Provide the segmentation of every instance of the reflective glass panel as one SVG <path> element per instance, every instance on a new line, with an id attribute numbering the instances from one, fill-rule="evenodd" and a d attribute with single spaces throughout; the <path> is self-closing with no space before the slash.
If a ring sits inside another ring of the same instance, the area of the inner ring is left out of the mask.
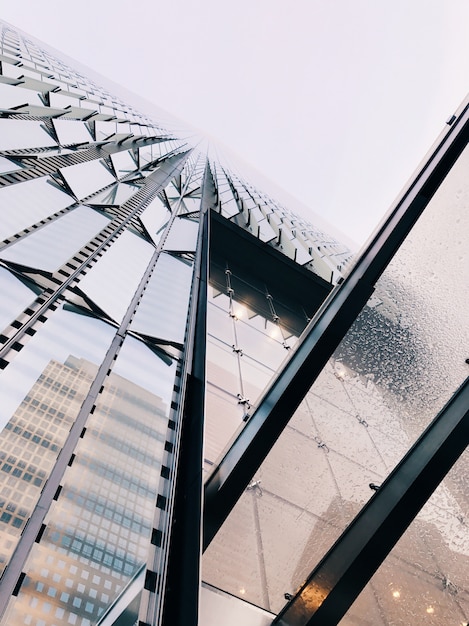
<path id="1" fill-rule="evenodd" d="M 146 147 L 139 148 L 139 152 L 140 166 L 141 167 L 149 163 L 153 160 L 152 153 L 152 147 L 150 146 L 144 146 Z"/>
<path id="2" fill-rule="evenodd" d="M 128 337 L 123 344 L 113 372 L 109 375 L 96 403 L 96 409 L 88 419 L 86 433 L 77 446 L 74 462 L 66 471 L 60 496 L 51 508 L 45 520 L 47 527 L 40 542 L 35 544 L 25 569 L 27 575 L 17 599 L 12 601 L 7 618 L 11 624 L 30 615 L 47 620 L 49 615 L 55 614 L 54 624 L 95 623 L 100 616 L 125 590 L 127 584 L 146 562 L 155 511 L 156 497 L 161 480 L 161 466 L 168 429 L 168 419 L 175 374 L 175 363 L 166 364 L 142 343 Z M 97 365 L 81 358 L 77 366 L 84 380 L 93 380 Z M 33 599 L 38 599 L 37 605 L 31 609 Z"/>
<path id="3" fill-rule="evenodd" d="M 9 119 L 0 118 L 0 150 L 12 150 L 32 148 L 53 147 L 57 145 L 50 135 L 46 131 L 43 123 L 38 121 Z"/>
<path id="4" fill-rule="evenodd" d="M 170 216 L 170 213 L 159 198 L 155 198 L 140 216 L 140 220 L 148 233 L 156 245 L 159 241 Z"/>
<path id="5" fill-rule="evenodd" d="M 69 96 L 62 92 L 58 93 L 51 91 L 49 94 L 50 102 L 50 106 L 56 108 L 64 108 L 68 106 L 78 106 L 78 102 L 77 98 Z M 91 114 L 91 111 L 87 112 Z"/>
<path id="6" fill-rule="evenodd" d="M 4 297 L 0 298 L 0 330 L 5 328 L 11 322 L 15 319 L 17 315 L 23 311 L 36 297 L 33 291 L 31 290 L 4 268 L 0 268 L 0 294 L 8 294 L 8 297 Z"/>
<path id="7" fill-rule="evenodd" d="M 26 104 L 32 104 L 41 105 L 42 103 L 37 93 L 35 93 L 31 90 L 24 89 L 10 85 L 0 83 L 0 96 L 1 108 L 6 109 L 17 107 Z"/>
<path id="8" fill-rule="evenodd" d="M 116 321 L 120 321 L 125 313 L 154 252 L 154 248 L 142 239 L 125 230 L 120 236 L 79 283 L 79 288 L 102 309 Z"/>
<path id="9" fill-rule="evenodd" d="M 92 141 L 92 137 L 84 122 L 73 120 L 54 119 L 52 121 L 59 140 L 60 145 L 70 145 L 82 143 L 89 143 Z"/>
<path id="10" fill-rule="evenodd" d="M 131 155 L 129 151 L 123 151 L 111 155 L 111 160 L 117 176 L 119 178 L 121 178 L 136 170 L 137 168 L 134 160 Z"/>
<path id="11" fill-rule="evenodd" d="M 178 251 L 195 251 L 197 241 L 198 227 L 198 223 L 185 218 L 176 218 L 172 225 L 168 236 L 164 245 L 165 250 Z"/>
<path id="12" fill-rule="evenodd" d="M 92 197 L 88 202 L 96 206 L 119 206 L 125 202 L 140 189 L 135 185 L 124 183 L 117 183 L 110 188 Z"/>
<path id="13" fill-rule="evenodd" d="M 109 326 L 97 320 L 59 309 L 26 344 L 14 359 L 0 375 L 0 392 L 2 399 L 0 410 L 0 452 L 2 459 L 0 470 L 0 493 L 4 517 L 0 519 L 0 561 L 2 570 L 10 558 L 26 522 L 32 511 L 92 381 L 80 376 L 76 364 L 81 358 L 96 364 L 101 362 L 115 332 Z"/>
<path id="14" fill-rule="evenodd" d="M 46 178 L 40 178 L 0 189 L 0 210 L 1 214 L 0 227 L 0 239 L 3 240 L 62 209 L 74 203 L 73 198 L 61 191 Z"/>
<path id="15" fill-rule="evenodd" d="M 96 137 L 96 141 L 102 141 L 106 139 L 116 133 L 116 126 L 115 122 L 105 121 L 95 121 Z"/>
<path id="16" fill-rule="evenodd" d="M 254 478 L 259 488 L 248 490 L 205 554 L 204 575 L 207 581 L 239 595 L 239 587 L 232 582 L 242 578 L 245 571 L 261 570 L 262 591 L 249 590 L 249 599 L 277 612 L 284 603 L 284 592 L 292 593 L 373 493 L 370 482 L 379 485 L 467 375 L 467 346 L 469 342 L 469 325 L 467 299 L 469 280 L 468 236 L 469 216 L 467 211 L 469 152 L 466 148 L 376 286 L 376 291 L 336 351 Z M 235 517 L 246 507 L 252 508 L 256 523 L 247 529 L 245 520 Z M 259 543 L 257 552 L 248 550 L 253 536 Z M 234 532 L 243 523 L 243 533 Z"/>
<path id="17" fill-rule="evenodd" d="M 62 168 L 60 171 L 72 191 L 79 200 L 107 186 L 116 180 L 101 161 L 96 160 Z"/>
<path id="18" fill-rule="evenodd" d="M 3 173 L 7 173 L 9 172 L 21 170 L 22 168 L 9 159 L 8 159 L 4 157 L 0 157 L 0 172 Z"/>
<path id="19" fill-rule="evenodd" d="M 184 340 L 192 276 L 192 264 L 162 252 L 159 258 L 132 322 L 131 330 L 163 340 L 182 344 Z"/>
<path id="20" fill-rule="evenodd" d="M 78 207 L 30 235 L 20 240 L 15 244 L 0 252 L 0 258 L 18 263 L 27 266 L 53 272 L 58 268 L 94 236 L 107 225 L 109 220 L 101 214 L 87 207 Z"/>

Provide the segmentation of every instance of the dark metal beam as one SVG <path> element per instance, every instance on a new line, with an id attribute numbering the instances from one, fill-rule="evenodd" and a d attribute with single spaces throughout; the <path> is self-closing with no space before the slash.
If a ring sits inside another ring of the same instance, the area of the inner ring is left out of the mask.
<path id="1" fill-rule="evenodd" d="M 465 449 L 469 443 L 469 377 L 413 446 L 310 575 L 306 582 L 273 622 L 279 626 L 333 626 L 338 623 L 420 510 Z"/>
<path id="2" fill-rule="evenodd" d="M 162 626 L 197 626 L 200 585 L 201 532 L 202 528 L 203 454 L 205 383 L 206 321 L 208 270 L 209 211 L 217 199 L 209 167 L 207 162 L 203 181 L 195 275 L 192 288 L 191 305 L 186 353 L 187 367 L 181 437 L 178 459 L 173 517 L 163 609 Z"/>
<path id="3" fill-rule="evenodd" d="M 388 214 L 380 228 L 367 245 L 357 263 L 340 287 L 333 291 L 304 332 L 298 346 L 285 366 L 264 394 L 251 418 L 210 475 L 205 487 L 204 536 L 204 549 L 208 546 L 257 470 L 269 452 L 311 386 L 367 301 L 373 290 L 376 282 L 410 231 L 439 186 L 467 144 L 469 136 L 469 104 L 466 104 L 456 121 L 443 133 L 435 147 Z"/>

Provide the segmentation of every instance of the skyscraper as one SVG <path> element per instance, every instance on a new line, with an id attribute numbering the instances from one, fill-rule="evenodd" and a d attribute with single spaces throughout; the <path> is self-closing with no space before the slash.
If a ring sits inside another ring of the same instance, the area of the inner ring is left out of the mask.
<path id="1" fill-rule="evenodd" d="M 246 612 L 253 624 L 282 623 L 336 623 L 347 610 L 342 623 L 412 623 L 462 623 L 468 620 L 467 488 L 461 478 L 468 459 L 461 454 L 467 442 L 467 385 L 456 393 L 466 374 L 467 294 L 467 109 L 462 107 L 360 258 L 354 259 L 346 246 L 283 206 L 217 158 L 186 141 L 181 133 L 141 112 L 60 59 L 45 46 L 4 23 L 2 30 L 0 93 L 0 171 L 2 322 L 0 357 L 2 398 L 0 534 L 2 624 L 63 625 L 227 623 L 229 611 Z M 205 522 L 202 611 L 198 617 L 201 521 Z M 458 464 L 407 531 L 403 533 L 456 460 Z M 402 534 L 402 539 L 349 611 L 350 605 Z M 207 478 L 205 506 L 201 504 L 203 478 Z"/>

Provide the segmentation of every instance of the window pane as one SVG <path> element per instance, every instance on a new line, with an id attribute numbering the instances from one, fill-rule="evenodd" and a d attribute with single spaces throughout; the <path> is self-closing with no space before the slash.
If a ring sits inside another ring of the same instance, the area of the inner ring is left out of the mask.
<path id="1" fill-rule="evenodd" d="M 125 202 L 140 189 L 135 185 L 124 183 L 117 183 L 110 188 L 94 196 L 89 200 L 89 204 L 96 206 L 119 206 Z"/>
<path id="2" fill-rule="evenodd" d="M 176 363 L 166 364 L 142 343 L 127 337 L 119 354 L 114 371 L 108 376 L 93 413 L 88 420 L 86 433 L 79 443 L 73 465 L 66 470 L 60 496 L 51 508 L 45 520 L 47 528 L 40 542 L 34 546 L 25 570 L 27 574 L 19 595 L 10 605 L 10 624 L 29 612 L 29 606 L 38 584 L 51 588 L 53 572 L 62 571 L 62 588 L 68 590 L 65 597 L 58 594 L 48 598 L 49 605 L 60 607 L 65 611 L 64 619 L 74 615 L 90 618 L 94 623 L 109 605 L 116 600 L 127 584 L 146 562 L 154 520 L 156 499 L 161 481 L 161 468 L 168 431 L 168 420 L 176 368 Z M 93 378 L 96 366 L 82 358 L 78 366 L 85 379 Z M 42 603 L 34 615 L 42 615 L 47 611 Z M 61 571 L 57 565 L 58 561 L 62 562 Z"/>
<path id="3" fill-rule="evenodd" d="M 0 268 L 0 293 L 9 295 L 5 297 L 0 298 L 0 330 L 4 328 L 36 298 L 35 294 L 25 285 L 4 268 Z"/>
<path id="4" fill-rule="evenodd" d="M 11 160 L 4 157 L 0 157 L 0 172 L 3 173 L 7 173 L 20 170 L 23 168 L 21 166 L 16 164 Z"/>
<path id="5" fill-rule="evenodd" d="M 196 247 L 198 228 L 198 223 L 185 218 L 177 218 L 172 225 L 168 236 L 164 245 L 165 250 L 182 251 L 194 251 Z"/>
<path id="6" fill-rule="evenodd" d="M 24 89 L 14 86 L 0 83 L 0 99 L 3 109 L 7 109 L 20 106 L 25 104 L 42 105 L 42 103 L 37 93 L 36 93 L 31 90 Z"/>
<path id="7" fill-rule="evenodd" d="M 164 340 L 182 344 L 184 340 L 185 329 L 192 276 L 192 265 L 184 261 L 163 253 L 159 258 L 149 283 L 144 293 L 132 323 L 132 330 Z"/>
<path id="8" fill-rule="evenodd" d="M 117 153 L 111 155 L 111 160 L 117 176 L 119 178 L 121 178 L 136 170 L 137 168 L 134 160 L 131 155 L 129 151 L 125 151 Z"/>
<path id="9" fill-rule="evenodd" d="M 42 122 L 37 121 L 4 119 L 0 119 L 0 150 L 6 151 L 20 149 L 50 147 L 57 147 L 56 143 L 46 131 Z"/>
<path id="10" fill-rule="evenodd" d="M 68 120 L 54 119 L 52 121 L 59 140 L 60 145 L 64 146 L 69 145 L 78 144 L 84 142 L 88 143 L 92 141 L 92 137 L 86 126 L 83 122 L 75 120 Z"/>
<path id="11" fill-rule="evenodd" d="M 469 621 L 469 539 L 466 522 L 469 511 L 469 493 L 467 477 L 469 470 L 469 455 L 467 450 L 461 457 L 382 564 L 340 623 L 344 626 L 360 623 L 371 615 L 379 616 L 372 624 L 385 625 L 390 623 L 400 626 L 411 624 L 430 624 L 436 626 L 450 624 L 463 625 Z"/>
<path id="12" fill-rule="evenodd" d="M 170 213 L 159 198 L 155 198 L 140 216 L 140 220 L 155 244 L 156 245 L 159 241 L 170 216 Z"/>
<path id="13" fill-rule="evenodd" d="M 371 496 L 370 483 L 380 484 L 403 455 L 467 376 L 467 347 L 469 340 L 467 296 L 469 281 L 468 245 L 469 215 L 467 211 L 469 152 L 466 148 L 377 284 L 375 292 L 323 371 L 255 476 L 262 489 L 253 500 L 252 489 L 246 493 L 205 554 L 204 578 L 236 595 L 241 595 L 234 581 L 242 579 L 245 570 L 261 570 L 262 592 L 253 587 L 244 597 L 276 612 L 284 605 L 284 592 L 292 593 Z M 258 521 L 247 531 L 243 525 L 243 536 L 232 532 L 244 522 L 235 515 L 243 508 L 250 507 Z M 252 537 L 258 537 L 260 550 L 250 553 L 250 562 L 240 558 Z M 229 563 L 229 567 L 220 575 L 220 563 Z M 247 351 L 254 344 L 248 340 Z M 447 623 L 444 618 L 434 623 Z"/>
<path id="14" fill-rule="evenodd" d="M 18 263 L 27 266 L 53 272 L 59 267 L 95 235 L 107 225 L 109 219 L 87 207 L 80 207 L 68 213 L 13 245 L 0 252 L 0 258 Z"/>
<path id="15" fill-rule="evenodd" d="M 40 332 L 30 339 L 16 357 L 0 375 L 0 392 L 2 399 L 0 410 L 0 453 L 2 457 L 0 471 L 0 494 L 3 494 L 1 510 L 23 511 L 21 526 L 16 526 L 14 515 L 0 523 L 0 561 L 2 570 L 12 554 L 25 523 L 35 505 L 93 379 L 80 376 L 80 360 L 85 359 L 96 367 L 102 360 L 115 332 L 109 326 L 97 320 L 60 309 L 43 326 Z"/>
<path id="16" fill-rule="evenodd" d="M 96 160 L 66 167 L 59 170 L 72 191 L 78 199 L 82 199 L 114 182 L 116 180 L 100 160 Z"/>
<path id="17" fill-rule="evenodd" d="M 0 189 L 0 209 L 1 213 L 0 228 L 0 239 L 4 240 L 18 232 L 74 203 L 74 199 L 49 182 L 47 178 L 40 178 Z"/>
<path id="18" fill-rule="evenodd" d="M 113 244 L 79 283 L 79 289 L 115 320 L 120 321 L 125 313 L 154 252 L 154 248 L 140 238 L 126 230 Z"/>

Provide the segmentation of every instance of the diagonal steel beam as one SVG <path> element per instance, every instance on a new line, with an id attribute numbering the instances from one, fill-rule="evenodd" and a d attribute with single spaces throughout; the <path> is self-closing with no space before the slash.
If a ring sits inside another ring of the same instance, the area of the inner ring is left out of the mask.
<path id="1" fill-rule="evenodd" d="M 266 390 L 251 418 L 209 476 L 205 486 L 204 530 L 204 549 L 208 546 L 292 416 L 296 409 L 365 304 L 379 278 L 467 144 L 469 137 L 469 102 L 466 102 L 460 113 L 442 134 L 431 152 L 391 209 L 378 230 L 368 243 L 358 261 L 343 283 L 330 294 L 303 334 L 298 346 L 285 366 Z"/>
<path id="2" fill-rule="evenodd" d="M 469 377 L 408 452 L 310 575 L 306 582 L 273 622 L 277 626 L 333 626 L 338 623 L 428 499 L 469 443 Z"/>

